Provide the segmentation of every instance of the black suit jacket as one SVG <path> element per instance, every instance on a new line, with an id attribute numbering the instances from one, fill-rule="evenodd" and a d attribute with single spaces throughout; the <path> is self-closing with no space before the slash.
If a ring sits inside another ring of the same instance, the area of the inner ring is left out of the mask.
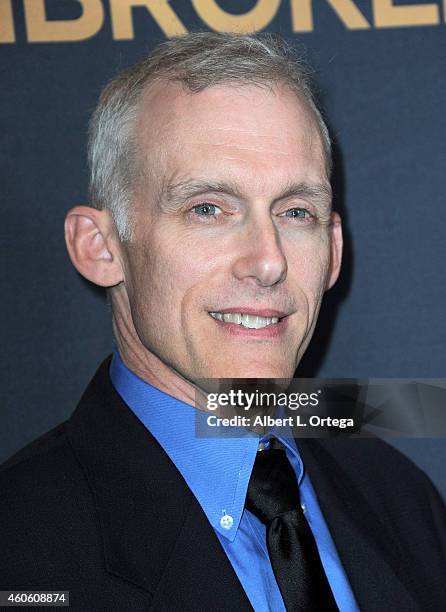
<path id="1" fill-rule="evenodd" d="M 0 590 L 70 590 L 70 608 L 77 611 L 204 610 L 251 610 L 245 593 L 205 515 L 170 459 L 115 391 L 108 377 L 109 359 L 99 369 L 71 418 L 18 453 L 3 465 L 0 474 Z M 318 495 L 318 499 L 361 610 L 377 612 L 446 611 L 445 516 L 443 504 L 426 476 L 402 455 L 378 440 L 308 440 L 299 442 L 299 449 Z"/>

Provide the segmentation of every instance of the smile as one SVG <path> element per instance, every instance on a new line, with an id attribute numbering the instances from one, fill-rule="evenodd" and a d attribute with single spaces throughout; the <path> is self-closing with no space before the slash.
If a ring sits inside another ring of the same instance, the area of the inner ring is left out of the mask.
<path id="1" fill-rule="evenodd" d="M 266 317 L 252 314 L 234 313 L 208 312 L 215 319 L 223 322 L 236 324 L 249 329 L 261 329 L 271 325 L 275 325 L 280 321 L 279 317 Z"/>

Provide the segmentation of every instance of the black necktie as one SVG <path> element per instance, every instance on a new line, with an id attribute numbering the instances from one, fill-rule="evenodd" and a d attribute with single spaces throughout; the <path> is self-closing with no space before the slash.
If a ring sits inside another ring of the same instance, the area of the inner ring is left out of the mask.
<path id="1" fill-rule="evenodd" d="M 325 612 L 338 610 L 321 562 L 314 538 L 301 508 L 299 492 L 295 474 L 284 450 L 273 449 L 258 452 L 249 484 L 246 502 L 246 507 L 266 525 L 267 546 L 272 567 L 284 601 L 287 611 L 312 612 Z"/>

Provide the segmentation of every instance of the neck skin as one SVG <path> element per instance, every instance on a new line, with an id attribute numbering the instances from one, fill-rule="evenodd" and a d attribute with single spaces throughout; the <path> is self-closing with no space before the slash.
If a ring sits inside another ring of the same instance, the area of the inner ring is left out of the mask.
<path id="1" fill-rule="evenodd" d="M 141 379 L 164 392 L 182 401 L 195 407 L 197 388 L 177 372 L 168 366 L 142 344 L 133 323 L 129 300 L 123 283 L 111 289 L 112 317 L 113 330 L 120 356 L 127 367 Z"/>

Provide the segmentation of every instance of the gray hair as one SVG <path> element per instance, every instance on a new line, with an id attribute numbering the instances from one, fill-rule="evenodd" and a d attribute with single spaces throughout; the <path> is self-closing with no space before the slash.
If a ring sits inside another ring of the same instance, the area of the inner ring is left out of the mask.
<path id="1" fill-rule="evenodd" d="M 282 38 L 270 34 L 244 35 L 229 33 L 196 32 L 168 40 L 160 44 L 145 58 L 121 72 L 105 86 L 90 122 L 88 152 L 90 171 L 90 202 L 98 209 L 109 208 L 121 240 L 131 240 L 133 228 L 130 222 L 132 190 L 137 169 L 137 140 L 134 128 L 138 113 L 138 102 L 149 86 L 158 81 L 177 82 L 194 94 L 220 83 L 238 83 L 272 87 L 278 84 L 284 84 L 303 97 L 313 112 L 320 130 L 325 153 L 327 170 L 330 175 L 332 162 L 329 132 L 316 100 L 308 66 Z"/>

